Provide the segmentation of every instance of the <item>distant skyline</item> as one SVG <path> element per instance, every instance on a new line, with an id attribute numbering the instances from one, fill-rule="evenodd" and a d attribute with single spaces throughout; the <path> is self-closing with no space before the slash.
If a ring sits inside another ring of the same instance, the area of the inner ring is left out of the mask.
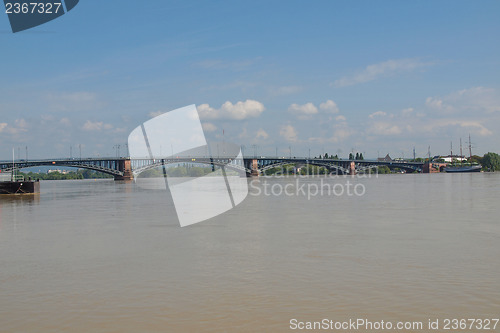
<path id="1" fill-rule="evenodd" d="M 2 45 L 0 56 L 0 160 L 10 159 L 13 147 L 24 158 L 27 145 L 30 158 L 70 157 L 70 148 L 74 157 L 79 156 L 79 144 L 84 157 L 115 156 L 115 145 L 121 145 L 122 156 L 129 131 L 155 115 L 191 104 L 197 105 L 206 135 L 212 139 L 223 139 L 243 145 L 260 155 L 288 155 L 290 147 L 294 156 L 315 156 L 327 152 L 345 158 L 352 152 L 360 152 L 367 158 L 413 156 L 414 146 L 417 156 L 426 156 L 429 145 L 432 155 L 449 154 L 451 141 L 457 154 L 461 137 L 465 148 L 470 133 L 473 144 L 473 153 L 500 152 L 500 43 L 499 1 L 275 1 L 180 1 L 116 2 L 85 0 L 69 13 L 51 22 L 24 32 L 12 34 L 6 14 L 0 14 L 0 38 Z"/>

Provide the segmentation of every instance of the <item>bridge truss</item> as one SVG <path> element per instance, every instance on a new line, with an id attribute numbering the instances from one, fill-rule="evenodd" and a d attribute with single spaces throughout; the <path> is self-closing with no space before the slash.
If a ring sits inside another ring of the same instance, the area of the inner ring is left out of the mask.
<path id="1" fill-rule="evenodd" d="M 164 165 L 179 164 L 200 164 L 211 165 L 213 170 L 225 167 L 250 174 L 262 174 L 269 169 L 291 165 L 298 167 L 309 165 L 324 167 L 331 173 L 342 174 L 348 174 L 354 165 L 355 173 L 365 173 L 380 166 L 387 166 L 390 170 L 399 169 L 408 172 L 422 172 L 423 163 L 414 162 L 398 161 L 354 160 L 343 160 L 295 158 L 246 157 L 242 159 L 194 157 L 152 159 L 106 158 L 66 159 L 27 160 L 17 160 L 13 166 L 12 162 L 6 161 L 0 162 L 0 171 L 5 172 L 39 166 L 55 166 L 88 169 L 105 173 L 111 175 L 116 179 L 132 179 L 144 171 L 160 167 Z"/>

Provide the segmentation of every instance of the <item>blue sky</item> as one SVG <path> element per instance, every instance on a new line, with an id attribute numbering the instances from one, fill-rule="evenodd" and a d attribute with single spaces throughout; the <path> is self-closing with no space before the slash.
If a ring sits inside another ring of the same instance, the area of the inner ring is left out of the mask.
<path id="1" fill-rule="evenodd" d="M 198 105 L 207 136 L 220 140 L 223 128 L 227 139 L 250 148 L 255 144 L 259 155 L 288 155 L 290 146 L 294 156 L 316 155 L 326 152 L 346 157 L 351 151 L 359 151 L 369 158 L 390 153 L 392 157 L 410 156 L 414 146 L 419 156 L 426 155 L 429 144 L 432 154 L 448 154 L 451 141 L 458 152 L 459 138 L 465 141 L 471 133 L 475 153 L 500 152 L 500 44 L 497 39 L 500 34 L 500 1 L 181 1 L 105 1 L 83 0 L 71 12 L 51 22 L 24 32 L 12 34 L 6 14 L 0 15 L 0 159 L 9 159 L 13 147 L 28 147 L 30 158 L 68 157 L 72 146 L 74 156 L 80 144 L 84 156 L 115 156 L 114 145 L 124 145 L 131 130 L 154 115 L 190 104 Z"/>

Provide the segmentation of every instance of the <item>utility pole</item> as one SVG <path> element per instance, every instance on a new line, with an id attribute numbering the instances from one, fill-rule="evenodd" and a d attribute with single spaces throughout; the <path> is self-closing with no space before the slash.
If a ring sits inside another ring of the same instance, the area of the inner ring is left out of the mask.
<path id="1" fill-rule="evenodd" d="M 81 143 L 80 145 L 79 143 L 79 153 L 80 161 L 82 158 Z"/>
<path id="2" fill-rule="evenodd" d="M 289 145 L 289 157 L 291 160 L 292 154 L 291 145 L 290 147 Z"/>
<path id="3" fill-rule="evenodd" d="M 413 157 L 414 163 L 416 160 L 416 156 L 415 147 L 413 147 Z"/>
<path id="4" fill-rule="evenodd" d="M 12 166 L 11 179 L 12 183 L 14 181 L 15 167 L 15 148 L 12 148 Z"/>
<path id="5" fill-rule="evenodd" d="M 26 151 L 26 161 L 28 161 L 28 146 L 25 147 Z"/>
<path id="6" fill-rule="evenodd" d="M 254 158 L 256 158 L 256 151 L 257 145 L 253 144 L 255 145 L 252 145 L 252 147 L 254 150 Z"/>
<path id="7" fill-rule="evenodd" d="M 72 159 L 72 147 L 70 144 L 70 159 Z"/>

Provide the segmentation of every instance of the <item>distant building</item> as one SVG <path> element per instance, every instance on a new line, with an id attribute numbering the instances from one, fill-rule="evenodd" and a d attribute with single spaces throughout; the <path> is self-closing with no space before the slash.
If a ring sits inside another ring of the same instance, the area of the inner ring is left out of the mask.
<path id="1" fill-rule="evenodd" d="M 392 162 L 392 158 L 389 155 L 388 153 L 384 158 L 378 158 L 377 161 L 382 162 Z"/>
<path id="2" fill-rule="evenodd" d="M 66 174 L 69 172 L 66 170 L 55 169 L 51 169 L 47 171 L 48 174 L 52 173 L 56 173 L 57 172 L 61 174 Z"/>

